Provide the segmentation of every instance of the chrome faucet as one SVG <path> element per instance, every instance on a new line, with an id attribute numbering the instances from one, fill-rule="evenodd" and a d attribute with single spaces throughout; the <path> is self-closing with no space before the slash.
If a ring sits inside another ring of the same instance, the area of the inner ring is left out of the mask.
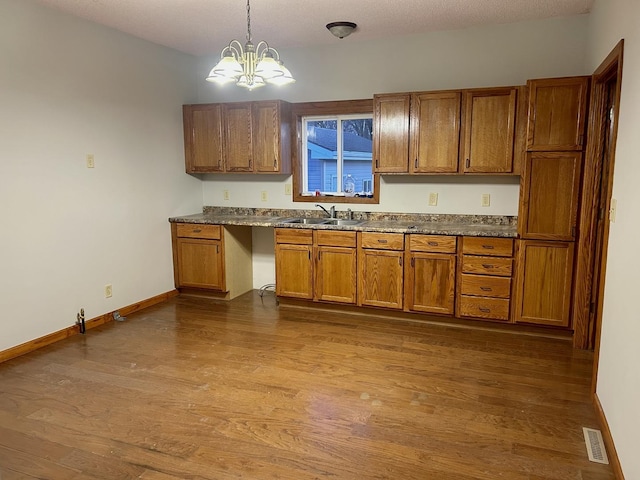
<path id="1" fill-rule="evenodd" d="M 336 210 L 335 206 L 331 206 L 329 210 L 326 209 L 326 208 L 319 204 L 314 205 L 320 208 L 326 213 L 329 218 L 336 218 Z"/>

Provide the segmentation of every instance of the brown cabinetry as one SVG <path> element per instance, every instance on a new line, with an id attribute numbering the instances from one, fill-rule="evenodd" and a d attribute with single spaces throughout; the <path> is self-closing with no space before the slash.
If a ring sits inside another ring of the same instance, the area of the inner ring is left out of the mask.
<path id="1" fill-rule="evenodd" d="M 291 172 L 290 153 L 290 108 L 288 103 L 280 101 L 260 101 L 217 104 L 199 104 L 183 106 L 186 172 L 191 173 L 217 173 L 221 172 L 236 173 L 279 173 L 286 174 Z"/>
<path id="2" fill-rule="evenodd" d="M 191 173 L 224 172 L 224 146 L 223 139 L 224 129 L 222 104 L 209 104 L 205 105 L 184 105 L 183 111 L 185 156 L 186 172 Z"/>
<path id="3" fill-rule="evenodd" d="M 542 239 L 571 240 L 575 239 L 582 159 L 582 152 L 533 152 L 527 154 L 525 169 L 522 185 L 519 219 L 519 228 L 521 237 L 527 239 Z"/>
<path id="4" fill-rule="evenodd" d="M 530 323 L 563 327 L 568 327 L 570 319 L 570 306 L 573 271 L 573 258 L 574 242 L 519 240 L 517 257 L 518 269 L 516 281 L 517 288 L 515 294 L 515 321 L 521 323 Z"/>
<path id="5" fill-rule="evenodd" d="M 417 93 L 411 96 L 411 145 L 409 159 L 410 173 L 457 173 L 458 165 L 460 134 L 461 95 L 458 90 L 447 92 Z"/>
<path id="6" fill-rule="evenodd" d="M 461 154 L 462 172 L 467 173 L 513 173 L 514 150 L 516 127 L 516 111 L 517 87 L 505 88 L 470 90 L 464 92 L 463 120 Z"/>
<path id="7" fill-rule="evenodd" d="M 519 174 L 524 143 L 524 132 L 526 120 L 526 109 L 516 102 L 525 87 L 503 87 L 499 88 L 374 95 L 374 170 L 378 173 L 445 174 Z"/>
<path id="8" fill-rule="evenodd" d="M 275 228 L 276 292 L 278 296 L 306 299 L 313 299 L 313 231 L 309 229 L 287 229 Z"/>
<path id="9" fill-rule="evenodd" d="M 355 304 L 357 295 L 357 265 L 356 232 L 348 231 L 332 231 L 318 230 L 314 232 L 315 260 L 315 278 L 314 299 L 320 301 Z"/>
<path id="10" fill-rule="evenodd" d="M 194 289 L 221 293 L 224 298 L 233 298 L 252 289 L 251 227 L 223 227 L 219 225 L 210 225 L 171 223 L 174 263 L 174 277 L 176 289 Z"/>
<path id="11" fill-rule="evenodd" d="M 463 237 L 459 266 L 458 280 L 459 284 L 458 305 L 457 311 L 459 317 L 465 317 L 509 321 L 509 316 L 512 268 L 513 264 L 513 239 L 503 238 Z"/>
<path id="12" fill-rule="evenodd" d="M 402 309 L 403 305 L 403 275 L 404 253 L 404 234 L 360 232 L 358 236 L 359 245 L 358 252 L 358 262 L 359 284 L 358 305 Z"/>
<path id="13" fill-rule="evenodd" d="M 408 172 L 410 110 L 411 98 L 410 94 L 385 94 L 374 96 L 374 133 L 373 138 L 374 172 L 379 173 L 404 173 Z"/>
<path id="14" fill-rule="evenodd" d="M 589 82 L 589 77 L 570 77 L 564 78 L 528 80 L 529 94 L 529 109 L 527 133 L 527 151 L 578 151 L 583 150 L 585 143 L 584 134 L 585 130 Z"/>
<path id="15" fill-rule="evenodd" d="M 453 315 L 454 309 L 455 274 L 456 256 L 456 236 L 442 236 L 409 234 L 406 239 L 405 288 L 405 309 L 411 311 L 445 314 Z"/>

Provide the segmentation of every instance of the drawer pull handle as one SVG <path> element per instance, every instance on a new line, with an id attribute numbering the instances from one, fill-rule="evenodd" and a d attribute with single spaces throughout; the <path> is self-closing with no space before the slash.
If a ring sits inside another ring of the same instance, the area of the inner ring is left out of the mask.
<path id="1" fill-rule="evenodd" d="M 430 241 L 428 242 L 427 242 L 429 246 L 438 246 L 439 244 L 438 242 L 434 241 Z"/>
<path id="2" fill-rule="evenodd" d="M 486 287 L 482 286 L 481 285 L 480 290 L 487 292 L 491 292 L 492 290 L 492 288 L 490 287 Z"/>
<path id="3" fill-rule="evenodd" d="M 202 230 L 200 229 L 195 229 L 194 228 L 193 233 L 201 233 Z"/>
<path id="4" fill-rule="evenodd" d="M 479 310 L 484 313 L 489 313 L 492 311 L 488 308 L 482 307 L 479 307 Z"/>
<path id="5" fill-rule="evenodd" d="M 378 239 L 378 243 L 385 244 L 389 243 L 388 242 L 388 240 L 384 239 Z"/>
<path id="6" fill-rule="evenodd" d="M 482 248 L 485 249 L 494 249 L 494 246 L 492 245 L 482 245 Z"/>
<path id="7" fill-rule="evenodd" d="M 483 267 L 487 269 L 490 269 L 495 267 L 491 264 L 482 264 Z"/>

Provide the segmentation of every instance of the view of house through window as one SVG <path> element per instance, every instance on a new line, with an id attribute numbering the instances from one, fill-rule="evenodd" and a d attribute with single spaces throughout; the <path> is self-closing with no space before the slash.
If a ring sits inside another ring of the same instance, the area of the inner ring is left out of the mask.
<path id="1" fill-rule="evenodd" d="M 338 195 L 368 197 L 373 196 L 372 145 L 373 124 L 371 115 L 360 114 L 354 115 L 310 116 L 302 118 L 303 143 L 302 176 L 303 194 Z"/>

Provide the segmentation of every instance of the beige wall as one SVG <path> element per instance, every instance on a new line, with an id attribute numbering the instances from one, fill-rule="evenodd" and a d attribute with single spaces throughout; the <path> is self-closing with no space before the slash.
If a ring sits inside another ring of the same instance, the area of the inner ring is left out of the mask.
<path id="1" fill-rule="evenodd" d="M 589 65 L 592 72 L 620 40 L 625 38 L 621 104 L 615 164 L 613 196 L 617 201 L 616 222 L 611 224 L 609 243 L 597 393 L 606 415 L 627 480 L 640 479 L 640 458 L 638 454 L 640 442 L 640 416 L 638 409 L 640 402 L 640 350 L 638 340 L 640 336 L 640 317 L 637 300 L 640 281 L 640 252 L 637 239 L 640 235 L 640 227 L 636 207 L 640 207 L 640 163 L 638 159 L 640 140 L 638 129 L 640 122 L 640 3 L 635 0 L 597 0 L 590 19 L 589 38 Z"/>
<path id="2" fill-rule="evenodd" d="M 200 181 L 184 174 L 181 104 L 195 100 L 196 59 L 45 8 L 25 0 L 0 0 L 0 208 L 3 225 L 0 240 L 2 272 L 0 280 L 0 351 L 72 325 L 82 306 L 88 319 L 173 289 L 172 262 L 168 216 L 199 211 L 203 205 Z M 86 169 L 85 154 L 95 154 L 95 169 Z M 104 299 L 104 285 L 113 284 L 113 298 Z"/>

